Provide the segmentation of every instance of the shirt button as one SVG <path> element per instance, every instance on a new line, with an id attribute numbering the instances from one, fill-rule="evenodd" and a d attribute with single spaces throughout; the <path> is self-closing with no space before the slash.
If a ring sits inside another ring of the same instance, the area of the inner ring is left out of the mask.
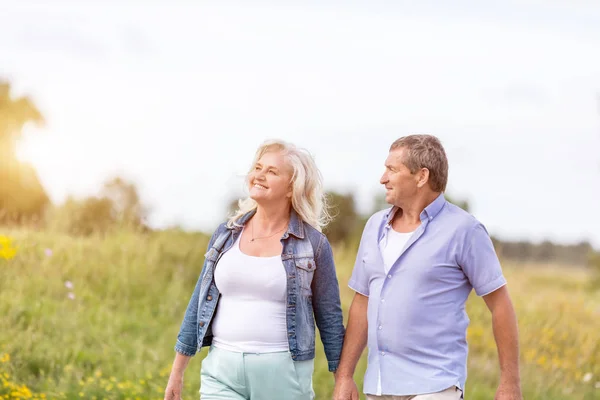
<path id="1" fill-rule="evenodd" d="M 382 351 L 381 354 L 383 356 L 385 356 L 385 352 Z"/>
<path id="2" fill-rule="evenodd" d="M 381 330 L 382 330 L 383 327 L 380 325 L 378 329 Z"/>
<path id="3" fill-rule="evenodd" d="M 389 273 L 388 278 L 392 278 L 392 275 L 390 274 Z"/>
<path id="4" fill-rule="evenodd" d="M 381 299 L 381 302 L 385 302 L 385 299 Z"/>

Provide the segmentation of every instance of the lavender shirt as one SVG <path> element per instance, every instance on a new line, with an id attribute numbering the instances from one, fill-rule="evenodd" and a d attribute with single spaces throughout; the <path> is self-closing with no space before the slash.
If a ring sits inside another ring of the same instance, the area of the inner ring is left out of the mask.
<path id="1" fill-rule="evenodd" d="M 464 305 L 472 289 L 480 296 L 484 296 L 506 284 L 494 247 L 484 226 L 464 210 L 446 201 L 442 194 L 420 214 L 421 223 L 388 273 L 385 273 L 379 242 L 385 239 L 396 207 L 374 213 L 365 226 L 352 276 L 349 282 L 350 288 L 368 297 L 368 365 L 364 380 L 364 393 L 376 395 L 380 371 L 382 395 L 414 395 L 437 392 L 457 384 L 460 389 L 465 388 L 467 355 L 466 331 L 469 321 Z"/>

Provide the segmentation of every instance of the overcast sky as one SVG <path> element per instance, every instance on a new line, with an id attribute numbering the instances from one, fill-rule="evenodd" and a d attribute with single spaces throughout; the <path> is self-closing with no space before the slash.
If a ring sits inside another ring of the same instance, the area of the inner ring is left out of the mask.
<path id="1" fill-rule="evenodd" d="M 371 1 L 240 2 L 214 1 L 32 2 L 0 1 L 0 77 L 10 80 L 18 94 L 30 95 L 48 121 L 43 129 L 29 129 L 20 149 L 20 157 L 33 163 L 53 200 L 60 203 L 67 195 L 92 195 L 107 178 L 117 173 L 138 182 L 144 200 L 152 207 L 151 223 L 156 226 L 180 224 L 191 229 L 212 230 L 224 216 L 226 202 L 241 190 L 243 176 L 258 144 L 268 137 L 284 138 L 309 149 L 315 156 L 329 189 L 355 192 L 362 211 L 370 210 L 373 196 L 382 191 L 378 182 L 390 142 L 409 133 L 430 133 L 441 137 L 450 159 L 449 195 L 469 199 L 474 214 L 492 233 L 506 239 L 554 240 L 570 243 L 588 239 L 600 248 L 600 117 L 598 101 L 600 90 L 600 1 L 409 2 Z"/>

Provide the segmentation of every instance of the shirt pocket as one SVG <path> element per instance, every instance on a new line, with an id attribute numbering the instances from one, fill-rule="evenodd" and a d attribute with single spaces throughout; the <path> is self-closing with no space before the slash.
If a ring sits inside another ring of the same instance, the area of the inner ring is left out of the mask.
<path id="1" fill-rule="evenodd" d="M 316 264 L 312 258 L 303 258 L 299 259 L 294 259 L 296 269 L 297 279 L 299 283 L 299 287 L 304 291 L 311 292 L 311 285 L 315 270 L 316 270 Z"/>
<path id="2" fill-rule="evenodd" d="M 379 273 L 383 274 L 385 272 L 384 270 L 383 259 L 380 253 L 378 253 L 378 249 L 373 251 L 365 251 L 362 258 L 362 263 L 365 270 L 368 274 L 375 274 Z"/>

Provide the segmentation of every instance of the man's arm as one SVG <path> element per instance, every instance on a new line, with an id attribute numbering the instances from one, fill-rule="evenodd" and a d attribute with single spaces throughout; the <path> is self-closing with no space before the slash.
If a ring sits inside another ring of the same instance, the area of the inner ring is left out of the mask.
<path id="1" fill-rule="evenodd" d="M 356 292 L 352 302 L 349 313 L 349 318 L 344 341 L 341 358 L 338 368 L 335 375 L 336 382 L 333 400 L 359 400 L 357 385 L 353 382 L 353 377 L 356 366 L 366 346 L 368 333 L 367 320 L 368 297 Z"/>
<path id="2" fill-rule="evenodd" d="M 520 380 L 519 359 L 518 328 L 516 315 L 506 285 L 482 297 L 492 314 L 492 319 L 493 331 L 498 351 L 499 361 L 501 372 L 500 384 L 496 396 L 497 400 L 522 400 Z"/>

